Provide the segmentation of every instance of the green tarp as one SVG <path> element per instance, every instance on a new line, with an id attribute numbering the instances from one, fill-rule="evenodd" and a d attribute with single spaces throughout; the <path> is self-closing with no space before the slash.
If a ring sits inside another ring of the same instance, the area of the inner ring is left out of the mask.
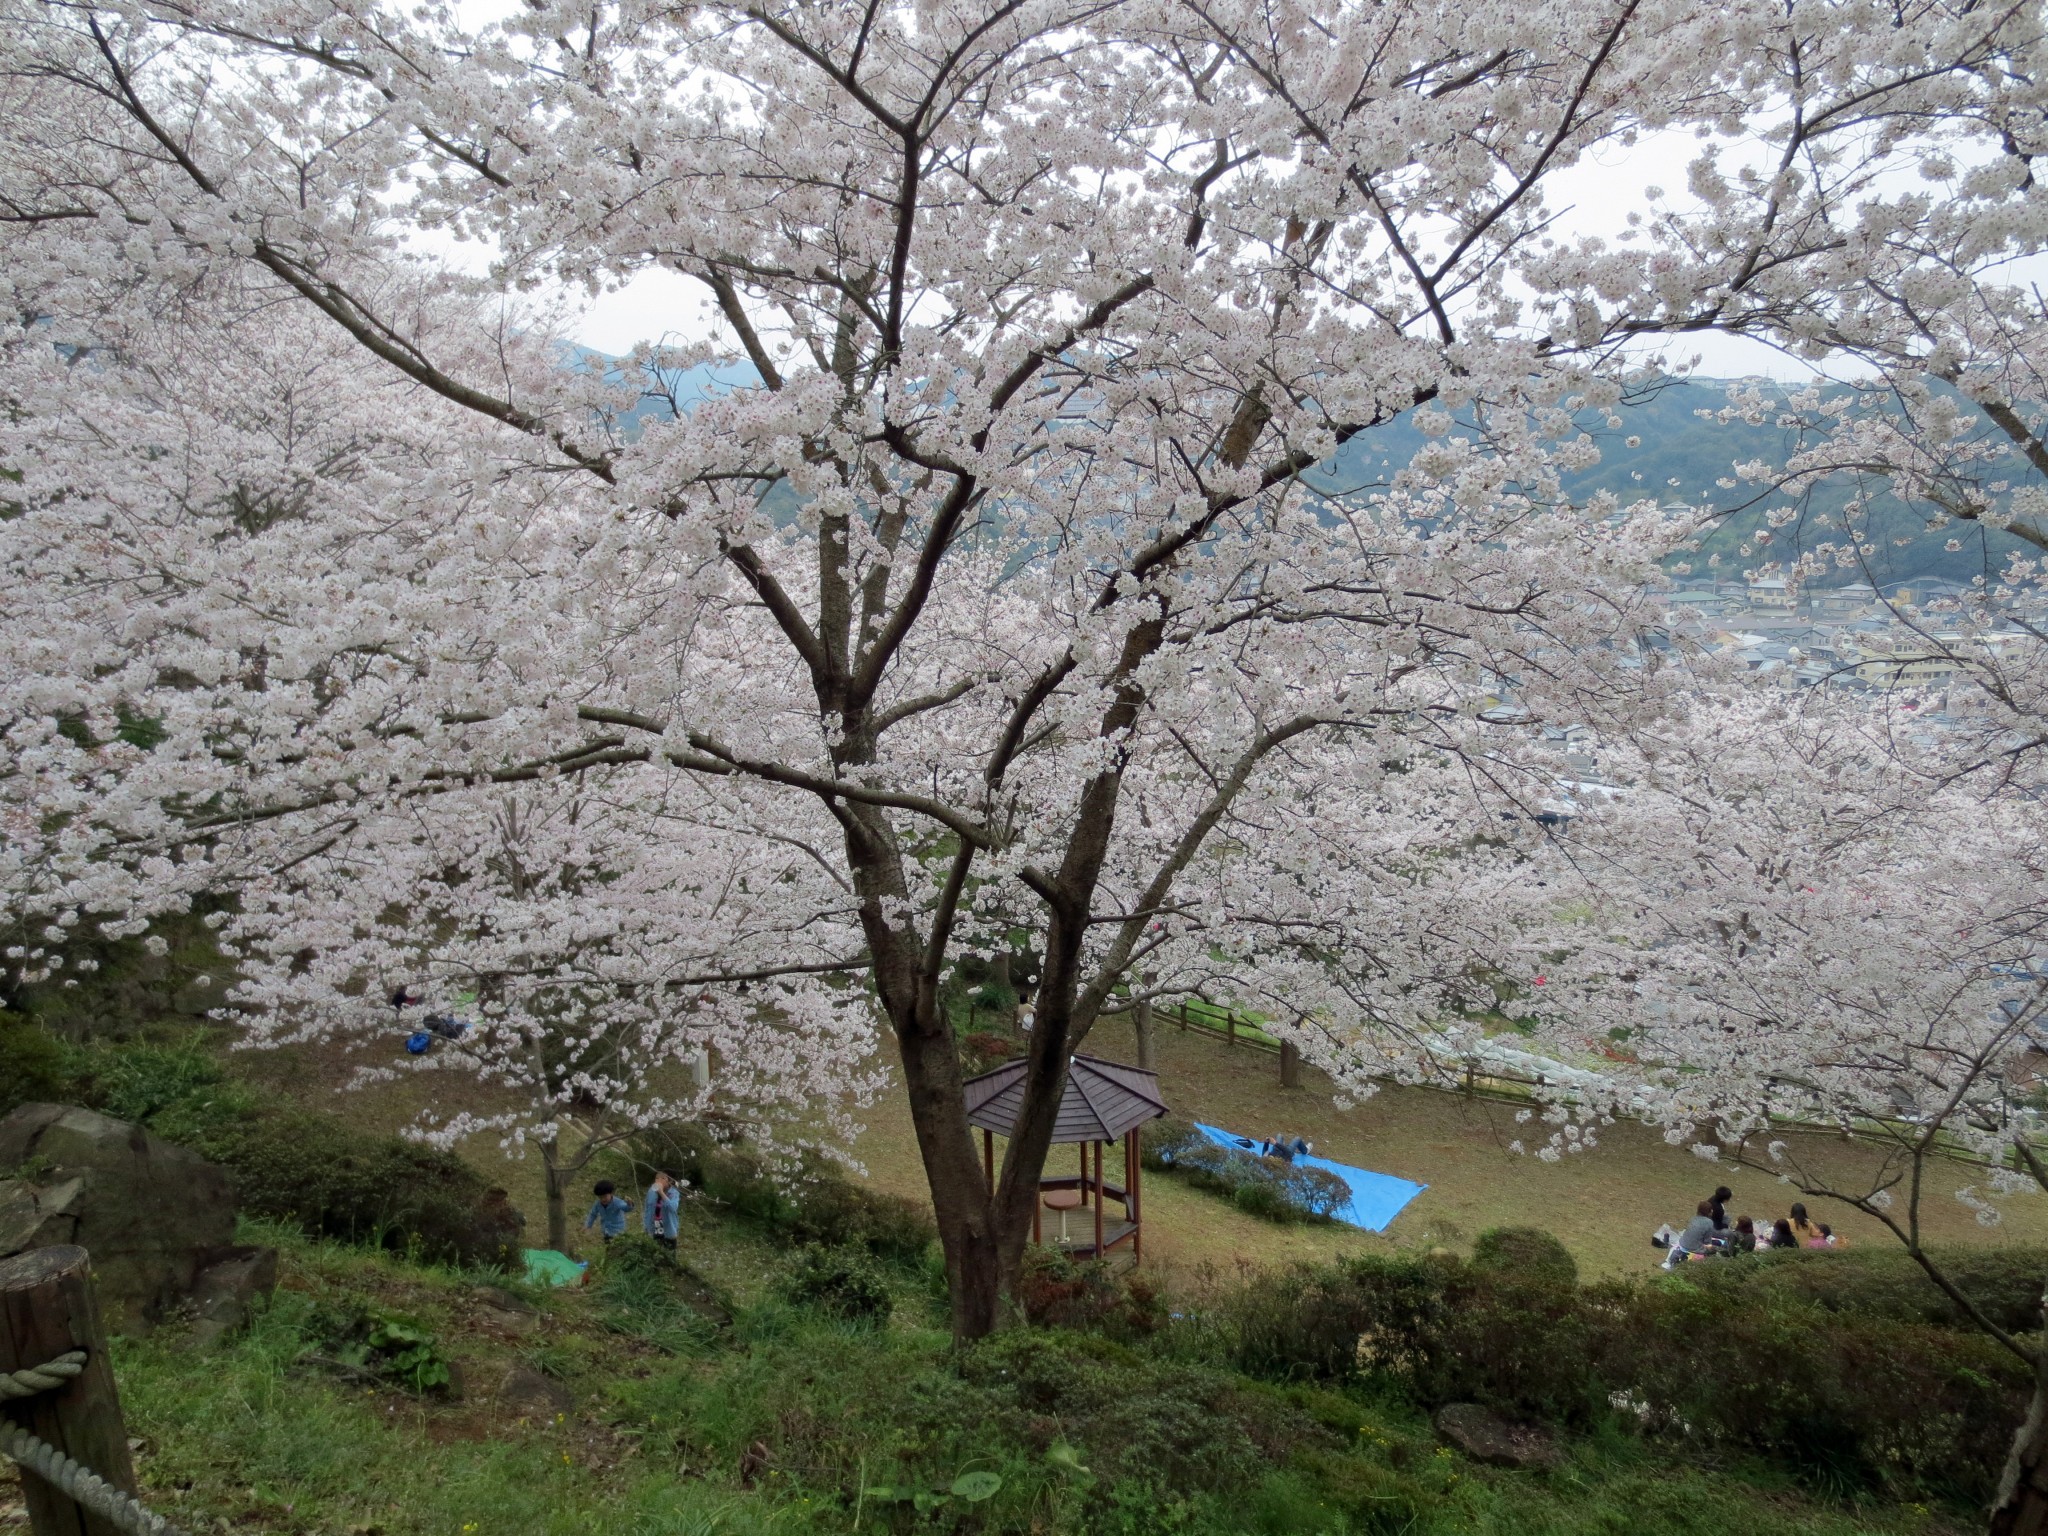
<path id="1" fill-rule="evenodd" d="M 580 1283 L 587 1266 L 555 1250 L 523 1250 L 527 1283 L 560 1286 Z"/>

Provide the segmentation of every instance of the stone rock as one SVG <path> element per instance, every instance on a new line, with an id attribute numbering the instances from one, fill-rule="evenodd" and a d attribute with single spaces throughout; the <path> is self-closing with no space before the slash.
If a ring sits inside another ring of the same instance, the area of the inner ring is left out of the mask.
<path id="1" fill-rule="evenodd" d="M 507 1311 L 490 1305 L 480 1305 L 473 1316 L 477 1323 L 503 1336 L 514 1338 L 522 1338 L 537 1331 L 541 1325 L 541 1320 L 536 1313 Z"/>
<path id="2" fill-rule="evenodd" d="M 556 1414 L 568 1412 L 573 1405 L 573 1396 L 559 1383 L 525 1364 L 515 1364 L 496 1394 L 500 1409 L 519 1417 L 551 1420 Z"/>
<path id="3" fill-rule="evenodd" d="M 233 1243 L 234 1203 L 225 1172 L 215 1165 L 136 1126 L 77 1106 L 27 1103 L 0 1120 L 0 1167 L 16 1168 L 32 1163 L 51 1171 L 28 1188 L 26 1209 L 21 1180 L 9 1185 L 0 1202 L 7 1214 L 0 1257 L 55 1243 L 76 1243 L 89 1251 L 107 1327 L 120 1332 L 143 1332 L 185 1303 L 208 1259 Z"/>
<path id="4" fill-rule="evenodd" d="M 207 1258 L 195 1281 L 190 1299 L 195 1313 L 190 1342 L 196 1347 L 204 1347 L 247 1324 L 257 1298 L 266 1297 L 275 1289 L 278 1276 L 278 1252 L 272 1247 L 244 1247 L 229 1248 Z"/>
<path id="5" fill-rule="evenodd" d="M 1469 1458 L 1487 1464 L 1506 1467 L 1548 1469 L 1557 1465 L 1562 1457 L 1553 1434 L 1541 1427 L 1515 1423 L 1478 1404 L 1450 1404 L 1439 1410 L 1434 1420 L 1438 1434 Z"/>
<path id="6" fill-rule="evenodd" d="M 34 1248 L 73 1243 L 84 1186 L 83 1179 L 73 1178 L 48 1185 L 21 1178 L 0 1183 L 0 1256 L 8 1256 Z"/>
<path id="7" fill-rule="evenodd" d="M 537 1310 L 529 1300 L 506 1288 L 494 1285 L 476 1285 L 471 1288 L 471 1295 L 484 1306 L 501 1312 L 537 1315 Z"/>

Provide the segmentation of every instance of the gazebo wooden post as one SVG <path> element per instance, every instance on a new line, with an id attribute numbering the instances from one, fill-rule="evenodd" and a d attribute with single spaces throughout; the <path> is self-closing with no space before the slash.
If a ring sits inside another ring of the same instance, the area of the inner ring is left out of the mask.
<path id="1" fill-rule="evenodd" d="M 1142 1159 L 1137 1130 L 1126 1132 L 1127 1195 L 1126 1200 L 1126 1215 L 1132 1226 L 1132 1249 L 1134 1265 L 1142 1260 L 1142 1220 L 1139 1204 L 1139 1182 Z"/>
<path id="2" fill-rule="evenodd" d="M 993 1130 L 983 1127 L 983 1146 L 985 1167 L 989 1195 L 993 1197 L 996 1185 L 996 1178 L 993 1160 Z"/>
<path id="3" fill-rule="evenodd" d="M 1092 1143 L 1094 1150 L 1094 1174 L 1095 1192 L 1094 1223 L 1094 1257 L 1100 1259 L 1104 1257 L 1103 1243 L 1104 1229 L 1102 1185 L 1103 1165 L 1103 1143 L 1099 1140 Z"/>
<path id="4" fill-rule="evenodd" d="M 1034 1245 L 1042 1244 L 1042 1222 L 1043 1198 L 1042 1193 L 1034 1203 L 1032 1234 L 1032 1241 Z"/>

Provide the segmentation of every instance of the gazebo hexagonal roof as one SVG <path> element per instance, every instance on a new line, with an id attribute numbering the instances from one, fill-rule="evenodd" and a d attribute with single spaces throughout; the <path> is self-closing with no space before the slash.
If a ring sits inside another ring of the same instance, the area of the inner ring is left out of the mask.
<path id="1" fill-rule="evenodd" d="M 1169 1112 L 1159 1093 L 1157 1073 L 1084 1055 L 1072 1055 L 1052 1137 L 1054 1144 L 1116 1140 L 1142 1123 Z M 1027 1063 L 1018 1058 L 968 1080 L 963 1086 L 969 1124 L 1006 1136 L 1010 1135 L 1021 1107 Z"/>

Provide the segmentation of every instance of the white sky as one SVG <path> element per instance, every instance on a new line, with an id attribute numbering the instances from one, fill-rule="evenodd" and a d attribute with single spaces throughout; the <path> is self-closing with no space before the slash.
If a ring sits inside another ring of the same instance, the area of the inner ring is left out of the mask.
<path id="1" fill-rule="evenodd" d="M 1609 148 L 1556 176 L 1548 189 L 1550 205 L 1559 214 L 1558 233 L 1616 235 L 1624 228 L 1628 211 L 1649 211 L 1644 189 L 1656 185 L 1666 190 L 1666 205 L 1685 204 L 1685 165 L 1699 147 L 1689 134 L 1667 133 L 1628 149 Z M 614 356 L 648 340 L 697 341 L 712 333 L 703 286 L 670 271 L 648 270 L 617 289 L 573 306 L 581 311 L 570 332 L 576 341 Z M 1786 381 L 1813 377 L 1814 368 L 1753 340 L 1709 333 L 1685 337 L 1664 349 L 1674 367 L 1683 368 L 1697 358 L 1691 371 L 1718 377 L 1761 375 Z"/>

